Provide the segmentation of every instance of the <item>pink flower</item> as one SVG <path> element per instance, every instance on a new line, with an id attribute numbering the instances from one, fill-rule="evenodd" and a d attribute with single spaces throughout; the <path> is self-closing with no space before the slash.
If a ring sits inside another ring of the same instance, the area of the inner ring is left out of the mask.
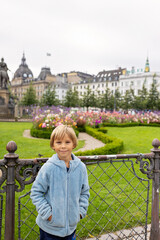
<path id="1" fill-rule="evenodd" d="M 46 123 L 43 123 L 42 126 L 42 128 L 46 128 Z"/>

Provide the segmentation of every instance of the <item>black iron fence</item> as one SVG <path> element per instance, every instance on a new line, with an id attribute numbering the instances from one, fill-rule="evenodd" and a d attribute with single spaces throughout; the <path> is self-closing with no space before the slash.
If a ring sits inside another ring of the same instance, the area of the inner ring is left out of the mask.
<path id="1" fill-rule="evenodd" d="M 156 139 L 152 141 L 153 148 L 149 154 L 142 154 L 91 156 L 80 156 L 81 160 L 86 164 L 88 172 L 90 187 L 90 203 L 87 215 L 78 225 L 76 233 L 78 239 L 85 239 L 90 238 L 112 240 L 148 240 L 160 240 L 159 223 L 159 182 L 160 172 L 159 168 L 160 156 L 160 151 L 158 148 L 160 144 L 159 140 Z M 39 239 L 39 229 L 35 222 L 36 214 L 36 210 L 31 201 L 30 196 L 30 188 L 42 164 L 46 162 L 48 158 L 28 159 L 19 159 L 19 157 L 15 152 L 17 148 L 16 143 L 11 141 L 7 145 L 7 150 L 9 153 L 5 155 L 3 160 L 0 160 L 0 171 L 1 169 L 0 183 L 1 187 L 0 192 L 0 239 L 11 240 L 17 239 L 20 240 L 34 240 Z M 3 197 L 5 200 L 5 207 L 3 207 Z M 152 189 L 150 191 L 150 185 L 152 185 Z M 3 220 L 5 216 L 5 223 Z"/>

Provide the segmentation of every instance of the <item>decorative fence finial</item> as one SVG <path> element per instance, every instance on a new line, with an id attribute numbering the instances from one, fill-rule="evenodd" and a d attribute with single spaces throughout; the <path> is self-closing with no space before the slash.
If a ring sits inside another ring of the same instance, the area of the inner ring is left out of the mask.
<path id="1" fill-rule="evenodd" d="M 153 145 L 154 149 L 158 149 L 158 148 L 160 145 L 160 141 L 158 139 L 154 139 L 152 142 L 152 147 Z"/>
<path id="2" fill-rule="evenodd" d="M 17 150 L 17 146 L 15 142 L 14 141 L 10 141 L 10 143 L 9 141 L 6 147 L 6 149 L 9 153 L 13 153 Z"/>

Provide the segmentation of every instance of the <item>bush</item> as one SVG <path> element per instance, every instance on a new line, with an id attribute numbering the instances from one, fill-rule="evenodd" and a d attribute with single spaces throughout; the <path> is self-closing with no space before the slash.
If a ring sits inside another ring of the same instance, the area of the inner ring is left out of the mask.
<path id="1" fill-rule="evenodd" d="M 49 139 L 50 139 L 51 134 L 53 130 L 54 129 L 37 129 L 34 127 L 31 128 L 31 132 L 30 132 L 32 137 L 40 138 Z M 79 131 L 76 129 L 74 129 L 75 132 L 77 137 L 78 137 Z"/>
<path id="2" fill-rule="evenodd" d="M 51 136 L 52 131 L 50 128 L 49 130 L 43 129 L 44 130 L 33 128 L 35 127 L 32 127 L 30 132 L 32 137 L 40 138 L 49 139 L 50 139 L 50 134 Z"/>
<path id="3" fill-rule="evenodd" d="M 102 132 L 107 131 L 107 129 L 106 128 L 102 128 L 96 129 L 98 128 L 92 128 L 88 126 L 86 126 L 85 129 L 86 132 L 90 135 L 106 144 L 105 146 L 100 148 L 96 148 L 93 150 L 79 151 L 75 153 L 78 156 L 97 155 L 101 155 L 116 154 L 120 152 L 123 148 L 123 141 L 119 139 L 112 137 L 108 136 Z M 33 137 L 50 139 L 50 134 L 51 136 L 52 130 L 50 129 L 46 130 L 46 129 L 41 130 L 41 129 L 39 130 L 33 127 L 31 129 L 31 134 Z M 74 129 L 77 136 L 78 136 L 79 132 L 76 128 L 76 130 Z"/>
<path id="4" fill-rule="evenodd" d="M 127 123 L 105 123 L 104 121 L 103 126 L 106 127 L 130 127 L 141 126 L 156 127 L 160 127 L 160 123 L 148 123 L 150 124 L 146 123 L 135 122 Z"/>
<path id="5" fill-rule="evenodd" d="M 86 132 L 90 135 L 106 144 L 104 147 L 94 149 L 94 150 L 79 151 L 75 153 L 77 156 L 98 155 L 103 155 L 116 154 L 120 152 L 123 148 L 123 141 L 119 139 L 112 137 L 110 137 L 103 133 L 98 131 L 98 129 L 94 129 L 90 127 L 87 126 L 86 128 Z"/>
<path id="6" fill-rule="evenodd" d="M 108 131 L 108 129 L 104 127 L 102 127 L 96 130 L 100 131 L 98 132 L 107 133 Z"/>

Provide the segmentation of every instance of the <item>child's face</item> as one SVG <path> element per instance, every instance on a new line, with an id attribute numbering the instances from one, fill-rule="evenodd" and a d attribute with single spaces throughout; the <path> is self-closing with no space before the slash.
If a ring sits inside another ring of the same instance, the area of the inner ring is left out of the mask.
<path id="1" fill-rule="evenodd" d="M 60 160 L 68 161 L 71 160 L 71 153 L 74 147 L 73 141 L 72 141 L 70 137 L 66 134 L 63 139 L 55 139 L 53 145 L 52 149 L 53 148 L 57 154 Z"/>

